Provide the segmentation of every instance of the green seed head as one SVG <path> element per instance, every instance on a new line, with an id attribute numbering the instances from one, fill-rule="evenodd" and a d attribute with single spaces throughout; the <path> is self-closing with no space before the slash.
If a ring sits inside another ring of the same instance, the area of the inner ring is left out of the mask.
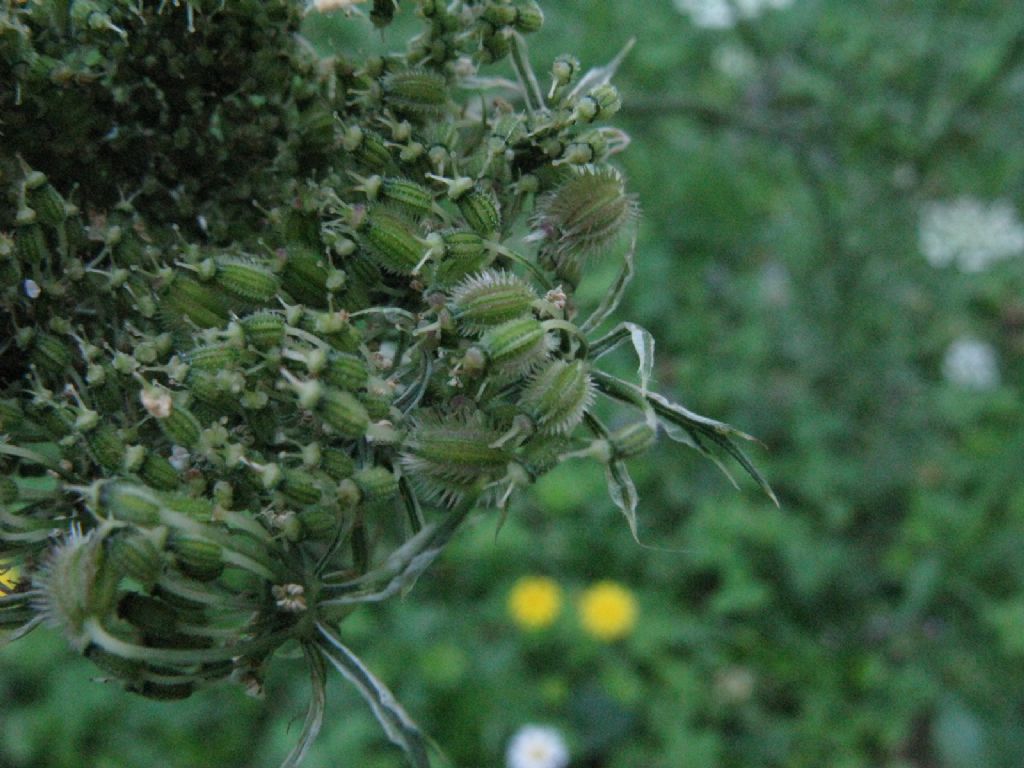
<path id="1" fill-rule="evenodd" d="M 555 190 L 540 200 L 531 222 L 534 229 L 530 239 L 542 242 L 542 247 L 560 262 L 569 262 L 604 253 L 612 247 L 637 216 L 637 207 L 633 198 L 625 192 L 625 183 L 620 173 L 613 168 L 588 166 L 574 173 Z"/>
<path id="2" fill-rule="evenodd" d="M 509 455 L 504 448 L 494 446 L 501 436 L 500 432 L 489 425 L 482 413 L 461 411 L 446 413 L 427 411 L 418 415 L 403 447 L 401 462 L 403 470 L 423 493 L 430 499 L 453 504 L 483 481 L 488 481 L 503 472 L 509 460 Z"/>
<path id="3" fill-rule="evenodd" d="M 343 437 L 351 439 L 356 439 L 364 436 L 369 425 L 369 416 L 365 408 L 354 395 L 349 392 L 331 388 L 324 391 L 317 405 L 316 409 L 322 420 L 332 429 Z"/>
<path id="4" fill-rule="evenodd" d="M 438 115 L 444 111 L 448 97 L 446 80 L 442 75 L 436 72 L 420 69 L 413 69 L 389 73 L 383 80 L 383 91 L 386 102 L 398 112 L 415 117 L 424 117 Z"/>
<path id="5" fill-rule="evenodd" d="M 594 388 L 586 362 L 579 360 L 570 361 L 555 360 L 535 375 L 521 393 L 520 405 L 533 420 L 539 433 L 550 435 L 564 435 L 570 433 L 581 421 L 584 414 L 593 402 Z"/>
<path id="6" fill-rule="evenodd" d="M 540 321 L 531 315 L 510 320 L 487 331 L 480 340 L 479 348 L 483 351 L 489 370 L 501 378 L 517 378 L 529 374 L 537 369 L 548 358 L 550 351 L 550 340 Z"/>
<path id="7" fill-rule="evenodd" d="M 501 270 L 486 270 L 461 282 L 452 292 L 453 314 L 464 334 L 476 333 L 527 314 L 537 297 L 529 284 L 514 274 Z"/>

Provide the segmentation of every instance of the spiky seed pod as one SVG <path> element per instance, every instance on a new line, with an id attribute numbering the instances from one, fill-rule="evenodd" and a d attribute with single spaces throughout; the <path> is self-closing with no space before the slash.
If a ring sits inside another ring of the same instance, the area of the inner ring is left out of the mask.
<path id="1" fill-rule="evenodd" d="M 488 22 L 496 26 L 502 26 L 511 25 L 516 19 L 517 12 L 515 7 L 511 5 L 494 2 L 490 2 L 484 9 L 481 17 Z"/>
<path id="2" fill-rule="evenodd" d="M 176 326 L 207 328 L 222 327 L 229 319 L 228 308 L 219 294 L 213 289 L 186 275 L 176 274 L 159 300 L 159 308 L 165 320 Z"/>
<path id="3" fill-rule="evenodd" d="M 152 452 L 148 452 L 139 469 L 138 473 L 143 480 L 152 487 L 158 490 L 168 491 L 176 489 L 180 483 L 180 476 L 178 470 L 164 457 Z"/>
<path id="4" fill-rule="evenodd" d="M 230 387 L 220 374 L 200 369 L 190 369 L 184 383 L 189 392 L 199 404 L 221 408 L 231 408 L 234 404 L 234 397 Z"/>
<path id="5" fill-rule="evenodd" d="M 286 250 L 286 255 L 281 273 L 281 286 L 295 300 L 314 307 L 327 307 L 328 292 L 326 288 L 328 272 L 324 257 L 319 251 L 301 244 L 291 244 Z"/>
<path id="6" fill-rule="evenodd" d="M 481 339 L 479 345 L 485 356 L 488 369 L 500 377 L 515 377 L 528 375 L 539 367 L 548 357 L 550 350 L 550 340 L 540 321 L 531 315 L 511 320 L 488 330 Z"/>
<path id="7" fill-rule="evenodd" d="M 573 174 L 554 191 L 539 201 L 536 212 L 531 221 L 534 231 L 532 238 L 543 242 L 543 247 L 550 252 L 560 261 L 577 260 L 605 252 L 617 241 L 623 232 L 636 219 L 637 207 L 633 198 L 626 193 L 624 179 L 618 171 L 608 166 L 598 167 L 588 166 Z"/>
<path id="8" fill-rule="evenodd" d="M 34 580 L 39 595 L 36 610 L 53 626 L 63 631 L 71 645 L 81 652 L 89 644 L 88 620 L 107 616 L 113 609 L 116 594 L 117 574 L 107 566 L 102 540 L 94 531 L 84 535 L 74 529 L 65 541 L 52 550 L 42 570 Z"/>
<path id="9" fill-rule="evenodd" d="M 402 218 L 388 211 L 378 208 L 362 220 L 359 229 L 362 239 L 370 254 L 380 267 L 395 274 L 408 275 L 414 271 L 423 256 L 425 248 L 422 242 L 414 235 L 409 226 Z"/>
<path id="10" fill-rule="evenodd" d="M 66 344 L 53 334 L 41 333 L 35 336 L 30 356 L 30 360 L 42 373 L 63 379 L 72 365 L 73 358 Z"/>
<path id="11" fill-rule="evenodd" d="M 17 227 L 15 235 L 15 256 L 22 265 L 37 265 L 47 260 L 50 255 L 45 233 L 39 223 L 31 223 Z"/>
<path id="12" fill-rule="evenodd" d="M 426 188 L 410 180 L 399 178 L 385 178 L 382 182 L 380 193 L 383 200 L 394 205 L 409 215 L 417 219 L 430 214 L 433 206 L 433 197 Z"/>
<path id="13" fill-rule="evenodd" d="M 322 540 L 330 538 L 338 527 L 339 519 L 338 515 L 320 506 L 300 511 L 298 518 L 304 537 L 315 540 Z"/>
<path id="14" fill-rule="evenodd" d="M 320 467 L 334 480 L 339 481 L 351 477 L 355 470 L 355 465 L 351 458 L 341 450 L 332 448 L 324 448 L 321 454 Z"/>
<path id="15" fill-rule="evenodd" d="M 124 441 L 113 426 L 109 424 L 101 424 L 95 429 L 87 433 L 86 441 L 92 454 L 101 467 L 111 472 L 115 472 L 121 468 L 125 456 L 126 446 Z"/>
<path id="16" fill-rule="evenodd" d="M 144 486 L 120 481 L 107 481 L 100 486 L 96 499 L 99 511 L 121 521 L 145 527 L 151 527 L 159 524 L 162 505 L 161 501 L 154 491 Z"/>
<path id="17" fill-rule="evenodd" d="M 128 576 L 147 588 L 152 586 L 160 574 L 163 566 L 163 556 L 149 536 L 127 530 L 108 537 L 106 541 L 107 553 L 112 568 L 118 573 Z"/>
<path id="18" fill-rule="evenodd" d="M 381 170 L 391 166 L 393 161 L 384 139 L 374 132 L 365 130 L 358 126 L 353 126 L 346 130 L 342 140 L 343 149 L 350 154 L 357 163 L 373 170 Z"/>
<path id="19" fill-rule="evenodd" d="M 547 435 L 564 435 L 570 433 L 579 424 L 594 398 L 594 386 L 589 373 L 588 363 L 581 360 L 566 361 L 560 359 L 551 362 L 530 381 L 521 394 L 520 405 L 533 421 L 538 432 Z"/>
<path id="20" fill-rule="evenodd" d="M 570 445 L 569 439 L 562 436 L 539 435 L 522 444 L 516 454 L 516 460 L 532 479 L 536 480 L 555 468 L 560 463 L 562 454 L 568 450 Z"/>
<path id="21" fill-rule="evenodd" d="M 240 321 L 244 334 L 246 342 L 261 350 L 267 350 L 280 345 L 284 337 L 286 325 L 283 317 L 273 312 L 258 312 L 243 317 Z"/>
<path id="22" fill-rule="evenodd" d="M 44 184 L 29 191 L 27 197 L 29 206 L 36 211 L 40 222 L 55 227 L 63 223 L 67 217 L 67 206 L 62 196 L 49 182 Z"/>
<path id="23" fill-rule="evenodd" d="M 486 270 L 461 282 L 452 292 L 453 314 L 459 324 L 460 330 L 467 334 L 479 333 L 489 328 L 526 315 L 537 298 L 531 286 L 515 274 L 501 270 Z"/>
<path id="24" fill-rule="evenodd" d="M 320 502 L 323 492 L 315 476 L 311 473 L 302 470 L 286 469 L 283 473 L 283 480 L 280 487 L 282 491 L 289 500 L 296 504 L 303 505 L 312 505 Z"/>
<path id="25" fill-rule="evenodd" d="M 368 370 L 365 360 L 355 355 L 343 353 L 333 353 L 328 359 L 326 367 L 321 375 L 324 380 L 331 385 L 347 391 L 354 391 L 364 386 L 368 378 Z"/>
<path id="26" fill-rule="evenodd" d="M 185 575 L 200 581 L 208 581 L 213 580 L 220 576 L 224 569 L 223 550 L 218 544 L 204 539 L 181 535 L 176 535 L 169 541 L 169 548 L 173 552 L 178 569 Z"/>
<path id="27" fill-rule="evenodd" d="M 326 389 L 317 405 L 316 410 L 322 420 L 341 436 L 350 439 L 356 439 L 364 436 L 369 425 L 369 416 L 365 408 L 354 395 L 349 392 L 333 389 Z"/>
<path id="28" fill-rule="evenodd" d="M 441 241 L 443 252 L 442 258 L 435 268 L 433 275 L 435 282 L 443 286 L 451 284 L 485 267 L 493 258 L 482 237 L 475 232 L 467 230 L 448 230 L 437 234 Z"/>
<path id="29" fill-rule="evenodd" d="M 360 490 L 362 503 L 366 506 L 373 507 L 391 499 L 397 494 L 398 486 L 398 479 L 392 471 L 382 466 L 371 466 L 359 470 L 353 475 L 352 479 Z"/>
<path id="30" fill-rule="evenodd" d="M 440 73 L 421 69 L 412 69 L 390 73 L 384 77 L 382 85 L 386 102 L 398 112 L 420 117 L 426 117 L 440 114 L 446 106 L 448 97 L 446 80 Z"/>
<path id="31" fill-rule="evenodd" d="M 536 32 L 542 28 L 544 21 L 544 15 L 539 5 L 533 0 L 526 0 L 516 4 L 515 9 L 516 14 L 514 24 L 515 28 L 520 32 L 527 34 Z"/>
<path id="32" fill-rule="evenodd" d="M 646 422 L 636 422 L 620 429 L 609 435 L 608 439 L 612 452 L 613 459 L 628 459 L 645 453 L 656 441 L 657 434 L 655 429 Z"/>
<path id="33" fill-rule="evenodd" d="M 370 418 L 375 421 L 389 418 L 391 415 L 391 408 L 392 398 L 390 392 L 380 388 L 372 388 L 367 391 L 359 393 L 358 397 L 360 401 L 365 407 Z"/>
<path id="34" fill-rule="evenodd" d="M 270 269 L 255 262 L 242 259 L 222 257 L 216 260 L 215 280 L 228 293 L 245 302 L 262 304 L 270 302 L 279 291 L 279 280 Z"/>
<path id="35" fill-rule="evenodd" d="M 197 521 L 205 523 L 213 520 L 214 505 L 209 499 L 192 496 L 182 493 L 165 493 L 158 495 L 164 507 L 169 510 L 183 514 Z"/>
<path id="36" fill-rule="evenodd" d="M 314 333 L 327 342 L 335 349 L 342 352 L 354 352 L 358 350 L 361 339 L 361 334 L 347 319 L 344 314 L 336 312 L 305 312 L 302 317 L 300 323 L 302 329 Z"/>
<path id="37" fill-rule="evenodd" d="M 195 347 L 184 355 L 184 361 L 194 370 L 214 372 L 237 366 L 241 357 L 241 351 L 238 347 L 226 344 L 214 344 Z"/>
<path id="38" fill-rule="evenodd" d="M 491 238 L 499 233 L 501 226 L 501 217 L 497 197 L 492 193 L 475 184 L 473 188 L 458 196 L 455 201 L 458 208 L 469 227 L 485 238 Z"/>
<path id="39" fill-rule="evenodd" d="M 195 416 L 186 408 L 175 403 L 167 416 L 157 419 L 160 429 L 171 443 L 187 448 L 193 448 L 197 446 L 201 432 L 201 427 Z"/>
<path id="40" fill-rule="evenodd" d="M 481 412 L 468 413 L 461 411 L 451 414 L 428 411 L 417 416 L 403 447 L 401 462 L 404 473 L 431 499 L 454 503 L 478 483 L 489 480 L 504 471 L 510 457 L 504 448 L 493 446 L 501 434 L 489 425 Z"/>

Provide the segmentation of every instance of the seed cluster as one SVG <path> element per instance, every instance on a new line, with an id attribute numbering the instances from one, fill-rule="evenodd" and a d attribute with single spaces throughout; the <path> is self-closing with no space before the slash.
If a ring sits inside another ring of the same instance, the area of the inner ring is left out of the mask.
<path id="1" fill-rule="evenodd" d="M 22 577 L 14 592 L 0 596 L 0 627 L 24 632 L 43 619 L 62 629 L 71 644 L 132 692 L 175 699 L 210 681 L 231 678 L 259 691 L 265 664 L 282 642 L 300 642 L 319 686 L 325 659 L 350 676 L 358 662 L 339 640 L 337 624 L 355 606 L 406 590 L 439 552 L 472 507 L 499 507 L 565 457 L 590 456 L 607 465 L 611 495 L 635 528 L 635 492 L 623 461 L 648 449 L 660 428 L 704 451 L 718 445 L 749 467 L 724 425 L 695 415 L 648 390 L 653 344 L 647 332 L 627 322 L 598 337 L 633 272 L 630 236 L 638 208 L 609 160 L 628 140 L 605 122 L 620 106 L 608 67 L 585 73 L 569 55 L 554 61 L 547 92 L 529 66 L 523 35 L 540 29 L 543 15 L 533 0 L 411 3 L 424 25 L 405 52 L 365 60 L 317 59 L 293 37 L 302 9 L 290 2 L 75 3 L 66 20 L 41 3 L 0 10 L 0 90 L 7 140 L 0 154 L 0 189 L 11 209 L 0 211 L 0 560 L 17 559 Z M 600 308 L 581 318 L 572 294 L 594 258 L 614 254 L 625 260 L 621 275 Z M 421 735 L 375 680 L 365 695 L 414 764 L 426 765 Z M 628 340 L 640 356 L 639 385 L 598 370 L 597 359 Z M 624 427 L 607 429 L 592 411 L 599 395 L 633 407 Z M 299 761 L 319 724 L 317 696 L 301 742 L 285 764 Z M 507 59 L 519 82 L 482 76 L 479 68 Z M 382 0 L 368 14 L 378 27 L 390 23 L 398 3 Z"/>

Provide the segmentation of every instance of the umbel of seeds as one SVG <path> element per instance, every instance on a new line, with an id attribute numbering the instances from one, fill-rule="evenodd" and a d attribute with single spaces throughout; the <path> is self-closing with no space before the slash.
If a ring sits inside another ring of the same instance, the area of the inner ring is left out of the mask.
<path id="1" fill-rule="evenodd" d="M 503 519 L 515 494 L 562 461 L 596 460 L 606 468 L 610 495 L 636 534 L 636 494 L 626 464 L 664 434 L 708 454 L 723 450 L 768 488 L 733 440 L 745 435 L 675 404 L 651 389 L 653 339 L 633 322 L 609 322 L 633 273 L 637 204 L 613 161 L 629 139 L 610 123 L 621 103 L 611 78 L 622 56 L 589 71 L 567 54 L 534 71 L 524 37 L 542 29 L 543 13 L 533 0 L 321 2 L 310 8 L 287 0 L 9 3 L 0 8 L 0 352 L 0 564 L 17 566 L 17 582 L 0 593 L 0 643 L 12 642 L 43 622 L 56 628 L 110 680 L 141 696 L 176 700 L 217 681 L 234 680 L 257 694 L 274 651 L 292 645 L 305 655 L 314 689 L 305 725 L 284 766 L 298 765 L 321 727 L 327 667 L 353 682 L 412 766 L 429 766 L 428 742 L 386 689 L 344 644 L 344 620 L 357 606 L 407 592 L 471 513 Z M 342 24 L 386 27 L 399 12 L 419 18 L 419 30 L 402 51 L 371 57 L 317 57 L 298 34 L 303 15 L 336 8 Z M 598 307 L 578 308 L 573 293 L 601 259 L 622 265 Z M 625 342 L 640 360 L 634 381 L 602 371 L 602 357 Z"/>

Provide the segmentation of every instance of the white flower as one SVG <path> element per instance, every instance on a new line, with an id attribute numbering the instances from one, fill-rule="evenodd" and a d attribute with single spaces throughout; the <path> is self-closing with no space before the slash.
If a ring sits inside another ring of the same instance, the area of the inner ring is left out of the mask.
<path id="1" fill-rule="evenodd" d="M 569 762 L 569 753 L 565 740 L 556 728 L 536 725 L 525 725 L 518 730 L 509 743 L 506 754 L 506 768 L 566 768 Z"/>
<path id="2" fill-rule="evenodd" d="M 919 222 L 919 239 L 921 251 L 932 266 L 943 267 L 955 264 L 962 272 L 978 272 L 996 262 L 1021 254 L 1024 250 L 1024 227 L 1014 207 L 1007 201 L 998 201 L 988 204 L 974 198 L 962 197 L 954 200 L 928 203 L 922 209 Z"/>
<path id="3" fill-rule="evenodd" d="M 945 355 L 942 368 L 945 378 L 950 382 L 963 388 L 980 391 L 989 390 L 997 386 L 1000 378 L 995 350 L 987 343 L 976 339 L 964 337 L 953 342 Z"/>
<path id="4" fill-rule="evenodd" d="M 712 29 L 723 29 L 733 27 L 739 19 L 754 19 L 767 10 L 782 9 L 791 5 L 794 0 L 675 0 L 676 8 L 682 13 L 688 14 L 695 25 Z"/>

